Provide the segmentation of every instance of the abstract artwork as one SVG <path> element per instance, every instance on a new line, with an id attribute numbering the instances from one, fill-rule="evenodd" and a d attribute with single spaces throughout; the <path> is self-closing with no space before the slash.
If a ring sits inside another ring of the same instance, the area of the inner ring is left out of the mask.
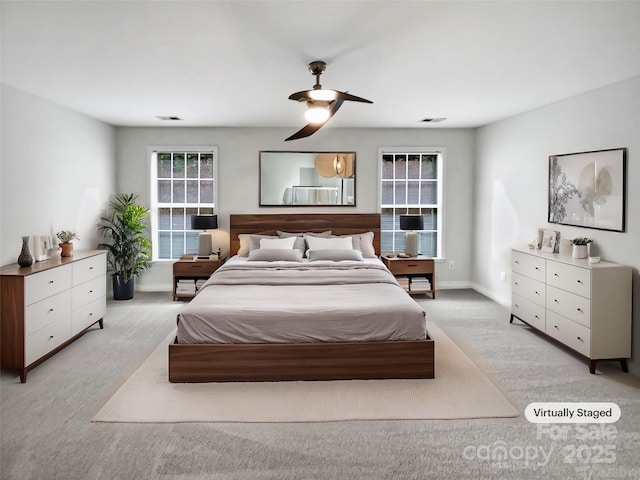
<path id="1" fill-rule="evenodd" d="M 626 164 L 626 148 L 613 149 L 569 154 L 553 155 L 549 157 L 549 189 L 548 222 L 553 223 L 620 232 L 625 230 Z"/>

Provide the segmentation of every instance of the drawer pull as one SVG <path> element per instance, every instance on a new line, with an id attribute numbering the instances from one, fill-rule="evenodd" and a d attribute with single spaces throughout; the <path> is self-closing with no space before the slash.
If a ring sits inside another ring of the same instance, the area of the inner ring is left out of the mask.
<path id="1" fill-rule="evenodd" d="M 50 313 L 54 311 L 53 307 L 52 309 L 51 307 L 48 311 L 48 313 Z"/>
<path id="2" fill-rule="evenodd" d="M 556 277 L 559 277 L 558 273 L 554 273 L 555 278 Z"/>
<path id="3" fill-rule="evenodd" d="M 92 266 L 88 268 L 90 269 L 88 270 L 92 270 L 95 268 Z"/>
<path id="4" fill-rule="evenodd" d="M 514 304 L 515 309 L 516 308 L 519 308 L 519 305 L 518 304 Z"/>
<path id="5" fill-rule="evenodd" d="M 582 284 L 582 281 L 581 280 L 577 280 L 577 284 L 578 283 Z"/>
<path id="6" fill-rule="evenodd" d="M 536 266 L 535 269 L 535 270 L 539 271 L 540 269 L 540 268 Z"/>
<path id="7" fill-rule="evenodd" d="M 538 315 L 534 315 L 535 318 L 538 319 L 539 319 L 539 316 Z"/>
<path id="8" fill-rule="evenodd" d="M 52 284 L 54 283 L 54 280 L 48 280 L 50 281 L 47 283 Z"/>
<path id="9" fill-rule="evenodd" d="M 583 341 L 582 340 L 580 336 L 577 336 L 577 340 Z"/>
<path id="10" fill-rule="evenodd" d="M 537 291 L 534 293 L 539 296 L 541 294 Z"/>
<path id="11" fill-rule="evenodd" d="M 577 310 L 578 312 L 582 312 L 582 309 L 578 307 Z"/>
<path id="12" fill-rule="evenodd" d="M 560 328 L 556 325 L 554 325 L 555 330 L 556 329 L 558 329 Z"/>
<path id="13" fill-rule="evenodd" d="M 516 282 L 514 282 L 514 285 L 519 286 L 519 284 L 516 280 Z"/>
<path id="14" fill-rule="evenodd" d="M 519 264 L 519 261 L 517 260 L 516 259 L 514 263 L 516 264 Z"/>
<path id="15" fill-rule="evenodd" d="M 49 340 L 53 339 L 54 337 L 52 334 L 50 337 L 49 335 Z"/>
<path id="16" fill-rule="evenodd" d="M 556 299 L 552 300 L 556 303 L 558 303 L 560 302 Z"/>
<path id="17" fill-rule="evenodd" d="M 93 290 L 90 290 L 89 293 L 93 293 Z"/>

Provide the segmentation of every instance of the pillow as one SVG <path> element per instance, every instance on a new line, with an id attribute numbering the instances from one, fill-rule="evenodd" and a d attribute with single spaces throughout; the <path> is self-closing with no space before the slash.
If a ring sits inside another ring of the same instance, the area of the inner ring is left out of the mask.
<path id="1" fill-rule="evenodd" d="M 336 249 L 319 249 L 315 250 L 309 250 L 307 253 L 310 262 L 325 260 L 338 262 L 347 260 L 356 261 L 364 261 L 362 253 L 358 250 Z"/>
<path id="2" fill-rule="evenodd" d="M 260 239 L 260 249 L 293 249 L 296 238 L 294 237 L 290 237 L 288 238 L 276 238 L 270 239 L 264 238 Z"/>
<path id="3" fill-rule="evenodd" d="M 294 249 L 270 248 L 262 248 L 258 249 L 255 249 L 250 252 L 247 261 L 265 261 L 269 262 L 278 261 L 283 261 L 302 262 L 302 253 L 298 250 Z"/>
<path id="4" fill-rule="evenodd" d="M 334 238 L 352 237 L 353 248 L 357 250 L 361 251 L 364 258 L 373 258 L 377 257 L 373 243 L 374 235 L 373 231 L 360 234 L 355 234 L 333 237 Z"/>
<path id="5" fill-rule="evenodd" d="M 254 249 L 260 248 L 259 242 L 261 238 L 278 238 L 274 236 L 265 235 L 247 234 L 239 234 L 238 236 L 240 243 L 237 255 L 241 257 L 247 257 L 250 251 Z"/>
<path id="6" fill-rule="evenodd" d="M 251 235 L 250 238 L 250 246 L 249 251 L 250 251 L 261 248 L 260 243 L 262 239 L 277 239 L 277 237 L 276 236 L 266 235 Z"/>
<path id="7" fill-rule="evenodd" d="M 304 235 L 327 238 L 331 236 L 332 231 L 327 231 L 319 233 L 312 232 L 300 233 L 293 233 L 281 231 L 277 231 L 277 235 L 281 238 L 296 237 L 295 243 L 293 248 L 301 251 L 304 255 L 306 248 L 305 240 L 304 239 Z"/>
<path id="8" fill-rule="evenodd" d="M 352 250 L 353 248 L 352 238 L 350 236 L 340 237 L 334 237 L 328 238 L 316 237 L 305 235 L 305 240 L 310 250 L 327 249 L 341 249 Z"/>

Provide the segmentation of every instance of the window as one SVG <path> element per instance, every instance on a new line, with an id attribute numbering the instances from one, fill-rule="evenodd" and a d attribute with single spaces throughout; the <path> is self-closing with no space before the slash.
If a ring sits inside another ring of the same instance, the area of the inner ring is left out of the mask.
<path id="1" fill-rule="evenodd" d="M 442 205 L 442 151 L 429 149 L 413 150 L 396 150 L 380 149 L 381 177 L 381 252 L 405 252 L 405 232 L 400 229 L 399 216 L 405 214 L 421 214 L 424 220 L 424 230 L 418 233 L 420 254 L 431 257 L 441 257 L 441 229 Z"/>
<path id="2" fill-rule="evenodd" d="M 196 253 L 198 248 L 197 237 L 199 232 L 190 229 L 192 215 L 213 215 L 216 205 L 217 147 L 205 147 L 189 149 L 182 148 L 155 148 L 151 150 L 151 207 L 150 211 L 153 252 L 153 260 L 176 259 L 187 253 Z"/>

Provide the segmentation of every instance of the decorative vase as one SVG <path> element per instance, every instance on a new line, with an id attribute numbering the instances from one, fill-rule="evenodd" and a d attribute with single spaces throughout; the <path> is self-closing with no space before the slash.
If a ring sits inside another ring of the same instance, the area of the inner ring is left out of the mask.
<path id="1" fill-rule="evenodd" d="M 30 252 L 28 243 L 30 236 L 22 236 L 22 247 L 21 252 L 18 258 L 17 262 L 20 267 L 25 267 L 33 265 L 33 257 Z"/>
<path id="2" fill-rule="evenodd" d="M 73 244 L 69 242 L 65 243 L 59 243 L 59 247 L 61 248 L 61 257 L 71 257 L 73 254 Z"/>
<path id="3" fill-rule="evenodd" d="M 588 256 L 588 245 L 573 245 L 573 250 L 572 254 L 573 258 L 578 259 L 586 259 Z"/>

